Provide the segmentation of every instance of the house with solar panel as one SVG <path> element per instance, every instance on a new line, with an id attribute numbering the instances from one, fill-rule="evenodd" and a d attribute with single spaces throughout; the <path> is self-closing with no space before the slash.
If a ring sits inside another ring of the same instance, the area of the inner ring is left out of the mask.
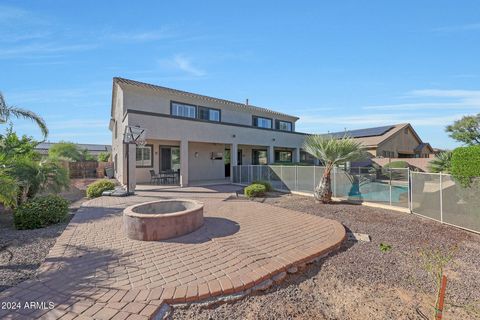
<path id="1" fill-rule="evenodd" d="M 372 156 L 374 158 L 429 158 L 433 156 L 435 152 L 429 143 L 423 142 L 412 126 L 408 123 L 362 129 L 330 133 L 328 134 L 338 137 L 349 136 L 360 142 Z"/>
<path id="2" fill-rule="evenodd" d="M 209 182 L 216 183 L 230 180 L 233 165 L 245 165 L 285 164 L 298 162 L 314 164 L 319 162 L 301 149 L 306 135 L 296 131 L 296 122 L 299 117 L 252 105 L 247 102 L 241 103 L 122 78 L 113 78 L 111 117 L 109 128 L 112 132 L 112 153 L 116 177 L 122 184 L 127 184 L 134 189 L 136 183 L 159 183 L 187 185 Z M 360 141 L 373 157 L 428 157 L 433 151 L 430 145 L 423 143 L 409 123 L 389 126 L 332 133 L 331 135 L 342 137 L 346 134 Z M 132 129 L 142 135 L 142 143 L 136 143 Z M 126 141 L 126 137 L 133 138 Z"/>

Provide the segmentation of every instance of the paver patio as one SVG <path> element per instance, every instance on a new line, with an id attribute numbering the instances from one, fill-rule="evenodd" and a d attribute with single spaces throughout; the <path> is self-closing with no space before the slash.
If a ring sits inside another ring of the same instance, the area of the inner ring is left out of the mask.
<path id="1" fill-rule="evenodd" d="M 102 197 L 87 202 L 76 214 L 65 231 L 59 238 L 40 268 L 37 279 L 26 281 L 0 294 L 0 303 L 11 309 L 11 302 L 21 303 L 18 310 L 0 310 L 0 318 L 11 319 L 149 319 L 155 315 L 163 303 L 175 303 L 195 301 L 217 296 L 230 294 L 248 289 L 295 265 L 311 260 L 336 248 L 345 238 L 345 229 L 338 222 L 260 203 L 236 198 L 232 192 L 238 187 L 228 185 L 203 188 L 164 188 L 161 192 L 145 187 L 134 196 L 126 198 Z M 126 237 L 122 229 L 122 209 L 129 205 L 164 198 L 174 197 L 196 199 L 204 203 L 205 225 L 198 230 L 188 235 L 161 242 L 147 242 L 131 240 Z M 25 308 L 25 302 L 46 302 L 45 308 Z M 54 304 L 53 310 L 48 308 L 49 301 Z"/>

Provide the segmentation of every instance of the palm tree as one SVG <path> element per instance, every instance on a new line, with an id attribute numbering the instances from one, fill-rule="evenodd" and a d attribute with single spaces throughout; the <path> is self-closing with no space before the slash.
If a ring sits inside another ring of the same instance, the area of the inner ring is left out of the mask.
<path id="1" fill-rule="evenodd" d="M 442 172 L 445 173 L 449 173 L 450 171 L 451 159 L 452 155 L 452 151 L 445 151 L 437 154 L 434 159 L 433 159 L 429 162 L 428 167 L 429 171 L 433 173 L 438 173 Z"/>
<path id="2" fill-rule="evenodd" d="M 11 117 L 26 119 L 34 121 L 39 127 L 41 131 L 44 138 L 46 138 L 48 134 L 48 129 L 44 120 L 40 116 L 33 112 L 25 109 L 7 105 L 7 104 L 2 93 L 0 91 L 0 123 L 5 122 Z"/>
<path id="3" fill-rule="evenodd" d="M 331 170 L 337 165 L 352 161 L 360 160 L 365 158 L 365 153 L 360 143 L 345 135 L 343 138 L 336 138 L 332 136 L 324 135 L 311 135 L 305 139 L 303 147 L 305 151 L 323 162 L 325 167 L 322 178 L 314 193 L 315 199 L 324 203 L 330 203 L 332 195 L 331 184 Z"/>

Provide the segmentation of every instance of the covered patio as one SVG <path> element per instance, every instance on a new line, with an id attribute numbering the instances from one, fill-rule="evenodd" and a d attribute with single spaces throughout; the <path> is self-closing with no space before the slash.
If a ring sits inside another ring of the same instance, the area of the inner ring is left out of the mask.
<path id="1" fill-rule="evenodd" d="M 174 185 L 183 187 L 229 183 L 232 182 L 233 168 L 236 165 L 287 163 L 297 162 L 301 160 L 300 149 L 276 146 L 255 145 L 224 143 L 169 140 L 147 139 L 144 145 L 130 145 L 130 167 L 129 178 L 131 185 L 131 191 L 133 185 Z"/>

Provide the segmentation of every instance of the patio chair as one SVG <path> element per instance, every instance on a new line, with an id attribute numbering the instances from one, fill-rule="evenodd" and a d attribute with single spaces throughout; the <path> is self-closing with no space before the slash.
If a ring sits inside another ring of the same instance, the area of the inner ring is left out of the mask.
<path id="1" fill-rule="evenodd" d="M 154 170 L 149 170 L 151 178 L 150 183 L 152 184 L 156 184 L 160 183 L 161 177 L 157 174 L 156 174 Z"/>

